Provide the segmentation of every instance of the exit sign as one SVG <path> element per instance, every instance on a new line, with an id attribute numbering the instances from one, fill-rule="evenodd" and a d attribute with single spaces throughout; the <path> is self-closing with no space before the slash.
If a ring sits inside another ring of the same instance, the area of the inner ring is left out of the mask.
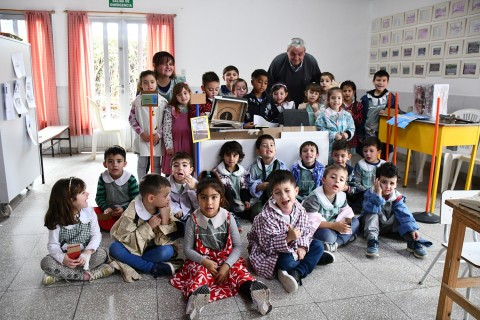
<path id="1" fill-rule="evenodd" d="M 109 0 L 109 7 L 124 8 L 133 8 L 133 0 Z"/>

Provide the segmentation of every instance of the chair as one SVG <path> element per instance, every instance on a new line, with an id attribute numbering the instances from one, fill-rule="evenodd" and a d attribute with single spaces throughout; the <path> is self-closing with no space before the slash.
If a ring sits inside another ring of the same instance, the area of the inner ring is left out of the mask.
<path id="1" fill-rule="evenodd" d="M 87 97 L 90 103 L 91 108 L 95 122 L 96 127 L 93 132 L 92 141 L 92 151 L 91 158 L 93 161 L 96 157 L 96 153 L 98 137 L 99 135 L 103 135 L 116 134 L 118 141 L 118 145 L 124 147 L 123 136 L 124 134 L 121 122 L 119 121 L 112 120 L 108 123 L 104 123 L 100 115 L 100 108 L 96 101 L 89 97 Z"/>
<path id="2" fill-rule="evenodd" d="M 475 197 L 476 200 L 480 200 L 480 190 L 447 190 L 442 193 L 440 215 L 440 223 L 444 225 L 444 242 L 441 249 L 419 282 L 420 286 L 423 283 L 435 264 L 443 253 L 447 251 L 448 245 L 449 226 L 452 221 L 452 215 L 453 209 L 444 203 L 445 201 L 451 199 L 458 199 Z M 467 270 L 470 278 L 473 272 L 473 267 L 480 268 L 480 243 L 478 240 L 476 232 L 472 230 L 473 234 L 473 242 L 464 242 L 461 257 L 462 258 L 461 263 L 466 263 L 468 268 L 463 272 L 462 277 L 466 275 Z M 467 288 L 466 298 L 470 299 L 471 288 Z M 465 310 L 464 319 L 468 319 L 468 314 Z"/>

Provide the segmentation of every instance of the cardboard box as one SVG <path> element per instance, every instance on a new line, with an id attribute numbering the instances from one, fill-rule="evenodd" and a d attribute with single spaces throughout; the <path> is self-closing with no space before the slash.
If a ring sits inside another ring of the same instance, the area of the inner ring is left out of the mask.
<path id="1" fill-rule="evenodd" d="M 212 104 L 212 108 L 209 119 L 211 124 L 211 128 L 216 129 L 222 129 L 220 128 L 229 129 L 238 129 L 242 128 L 243 123 L 248 106 L 248 100 L 241 98 L 228 97 L 220 96 L 215 96 Z"/>
<path id="2" fill-rule="evenodd" d="M 414 84 L 414 105 L 413 110 L 414 114 L 427 116 L 434 120 L 436 119 L 437 100 L 440 96 L 440 105 L 439 114 L 447 114 L 448 96 L 449 88 L 449 84 Z"/>
<path id="3" fill-rule="evenodd" d="M 80 244 L 68 244 L 67 247 L 67 256 L 71 259 L 76 259 L 80 256 L 81 252 L 81 249 Z"/>

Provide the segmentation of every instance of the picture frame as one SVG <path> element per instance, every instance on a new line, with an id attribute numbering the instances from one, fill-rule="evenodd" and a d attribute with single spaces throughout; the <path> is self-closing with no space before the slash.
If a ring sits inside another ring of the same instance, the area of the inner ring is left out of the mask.
<path id="1" fill-rule="evenodd" d="M 413 60 L 414 56 L 414 46 L 412 45 L 405 45 L 407 46 L 402 46 L 402 60 Z"/>
<path id="2" fill-rule="evenodd" d="M 388 64 L 378 64 L 378 71 L 381 70 L 387 71 L 388 73 Z"/>
<path id="3" fill-rule="evenodd" d="M 389 16 L 381 18 L 381 30 L 390 30 L 392 25 L 392 16 Z"/>
<path id="4" fill-rule="evenodd" d="M 431 25 L 431 31 L 430 40 L 433 41 L 440 40 L 444 40 L 446 37 L 447 28 L 447 24 L 446 22 L 443 22 L 439 23 Z"/>
<path id="5" fill-rule="evenodd" d="M 388 61 L 390 57 L 390 48 L 381 48 L 377 51 L 379 51 L 378 56 L 378 61 Z"/>
<path id="6" fill-rule="evenodd" d="M 446 20 L 448 19 L 449 11 L 449 7 L 450 3 L 448 2 L 442 2 L 444 3 L 440 3 L 433 6 L 432 21 L 433 22 Z"/>
<path id="7" fill-rule="evenodd" d="M 401 77 L 411 77 L 412 75 L 412 62 L 404 62 L 400 64 L 400 73 Z"/>
<path id="8" fill-rule="evenodd" d="M 428 59 L 429 55 L 429 45 L 427 44 L 417 44 L 419 45 L 415 45 L 415 60 L 424 60 Z"/>
<path id="9" fill-rule="evenodd" d="M 449 14 L 449 18 L 455 18 L 459 17 L 464 16 L 467 14 L 468 10 L 468 0 L 451 0 L 450 5 Z"/>
<path id="10" fill-rule="evenodd" d="M 210 129 L 208 116 L 201 116 L 197 117 L 194 117 L 190 119 L 192 135 L 192 139 L 193 143 L 196 143 L 202 141 L 209 140 L 210 138 Z"/>
<path id="11" fill-rule="evenodd" d="M 402 50 L 401 46 L 390 47 L 390 60 L 394 61 L 398 61 L 402 59 Z"/>
<path id="12" fill-rule="evenodd" d="M 444 58 L 454 58 L 461 57 L 463 53 L 463 40 L 456 40 L 452 41 L 448 41 L 445 45 Z"/>
<path id="13" fill-rule="evenodd" d="M 429 56 L 428 54 L 429 59 L 441 59 L 444 57 L 444 53 L 445 43 L 443 42 L 436 42 L 434 43 L 430 43 L 429 48 Z"/>
<path id="14" fill-rule="evenodd" d="M 398 29 L 403 27 L 404 25 L 404 21 L 405 17 L 404 13 L 400 13 L 392 16 L 392 28 L 394 29 Z"/>
<path id="15" fill-rule="evenodd" d="M 416 35 L 416 28 L 410 28 L 408 29 L 404 29 L 403 38 L 403 44 L 412 43 L 416 42 L 415 41 Z"/>
<path id="16" fill-rule="evenodd" d="M 477 38 L 468 38 L 464 40 L 463 49 L 463 57 L 466 58 L 475 57 L 479 57 L 480 55 L 480 37 L 475 37 Z"/>
<path id="17" fill-rule="evenodd" d="M 418 9 L 418 14 L 417 21 L 418 19 L 418 24 L 430 23 L 432 19 L 432 14 L 433 6 L 428 6 L 426 7 L 425 7 Z"/>
<path id="18" fill-rule="evenodd" d="M 417 27 L 416 37 L 416 41 L 419 42 L 426 42 L 430 40 L 430 25 L 423 25 L 425 26 L 421 26 Z"/>
<path id="19" fill-rule="evenodd" d="M 376 73 L 377 69 L 377 65 L 375 64 L 369 64 L 369 73 L 368 71 L 369 76 L 373 76 Z"/>
<path id="20" fill-rule="evenodd" d="M 380 34 L 373 34 L 371 35 L 370 44 L 371 48 L 374 48 L 379 46 L 380 40 Z"/>
<path id="21" fill-rule="evenodd" d="M 389 68 L 388 71 L 391 77 L 399 77 L 400 75 L 400 64 L 398 63 L 391 63 L 393 64 L 389 64 Z"/>
<path id="22" fill-rule="evenodd" d="M 480 13 L 480 0 L 470 0 L 468 12 L 470 14 L 475 14 Z"/>
<path id="23" fill-rule="evenodd" d="M 443 60 L 430 60 L 428 63 L 427 72 L 427 76 L 432 77 L 441 77 L 443 73 Z"/>
<path id="24" fill-rule="evenodd" d="M 459 60 L 446 60 L 444 61 L 443 72 L 443 77 L 446 78 L 458 78 L 460 70 L 461 64 Z"/>
<path id="25" fill-rule="evenodd" d="M 380 33 L 380 46 L 389 46 L 390 44 L 390 32 L 386 32 L 384 33 Z"/>
<path id="26" fill-rule="evenodd" d="M 378 49 L 371 49 L 370 51 L 370 55 L 369 60 L 370 62 L 374 62 L 378 61 Z"/>
<path id="27" fill-rule="evenodd" d="M 405 27 L 412 26 L 417 24 L 417 10 L 412 10 L 405 12 L 405 20 L 404 25 Z"/>
<path id="28" fill-rule="evenodd" d="M 403 40 L 403 30 L 396 30 L 391 32 L 390 43 L 390 45 L 401 45 Z"/>
<path id="29" fill-rule="evenodd" d="M 414 77 L 425 78 L 426 74 L 427 67 L 427 63 L 425 62 L 414 62 L 412 70 L 412 76 Z"/>
<path id="30" fill-rule="evenodd" d="M 463 60 L 461 64 L 460 74 L 459 76 L 463 78 L 477 78 L 479 77 L 480 65 L 480 61 L 477 59 L 473 60 Z"/>
<path id="31" fill-rule="evenodd" d="M 372 22 L 371 26 L 372 28 L 372 33 L 380 32 L 381 30 L 381 18 L 376 18 L 378 19 L 373 19 Z"/>
<path id="32" fill-rule="evenodd" d="M 465 35 L 468 36 L 473 36 L 480 35 L 480 15 L 476 15 L 478 16 L 474 16 L 467 18 Z"/>
<path id="33" fill-rule="evenodd" d="M 463 17 L 462 19 L 450 20 L 448 21 L 447 28 L 447 37 L 448 39 L 457 38 L 463 37 L 465 34 L 466 21 Z"/>

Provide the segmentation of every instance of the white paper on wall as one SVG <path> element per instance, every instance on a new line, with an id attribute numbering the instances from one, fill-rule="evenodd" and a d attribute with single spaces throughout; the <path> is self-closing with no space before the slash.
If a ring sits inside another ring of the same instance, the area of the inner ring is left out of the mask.
<path id="1" fill-rule="evenodd" d="M 26 116 L 25 114 L 25 122 L 27 133 L 34 145 L 37 145 L 36 137 L 34 135 L 34 129 L 33 118 L 31 117 L 27 114 Z"/>
<path id="2" fill-rule="evenodd" d="M 11 83 L 3 83 L 2 86 L 2 90 L 5 103 L 5 110 L 6 120 L 12 120 L 16 118 L 17 114 L 14 107 L 13 102 L 12 90 Z"/>
<path id="3" fill-rule="evenodd" d="M 15 80 L 14 83 L 13 99 L 13 103 L 18 114 L 21 114 L 29 112 L 28 111 L 23 102 L 20 92 L 20 84 L 18 80 Z"/>
<path id="4" fill-rule="evenodd" d="M 17 52 L 12 54 L 12 61 L 15 73 L 15 74 L 17 77 L 18 78 L 25 76 L 25 65 L 23 55 L 21 52 Z"/>
<path id="5" fill-rule="evenodd" d="M 26 83 L 25 87 L 26 91 L 26 96 L 27 104 L 29 108 L 36 108 L 33 86 L 33 81 L 32 77 L 26 77 Z"/>

